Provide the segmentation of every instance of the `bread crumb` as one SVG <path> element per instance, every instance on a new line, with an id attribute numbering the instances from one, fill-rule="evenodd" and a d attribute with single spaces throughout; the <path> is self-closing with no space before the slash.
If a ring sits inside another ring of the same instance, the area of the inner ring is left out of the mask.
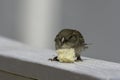
<path id="1" fill-rule="evenodd" d="M 75 61 L 76 59 L 75 54 L 75 50 L 72 48 L 68 49 L 59 49 L 56 51 L 58 55 L 57 59 L 61 62 L 70 63 L 76 62 Z"/>

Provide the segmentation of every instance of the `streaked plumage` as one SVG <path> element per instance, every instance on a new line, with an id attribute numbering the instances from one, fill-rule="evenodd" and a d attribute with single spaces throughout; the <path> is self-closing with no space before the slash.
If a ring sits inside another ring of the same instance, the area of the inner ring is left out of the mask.
<path id="1" fill-rule="evenodd" d="M 68 48 L 66 49 L 70 48 L 74 48 L 75 49 L 75 53 L 78 60 L 81 60 L 80 53 L 80 52 L 86 48 L 86 46 L 84 38 L 80 32 L 76 30 L 70 29 L 64 29 L 62 30 L 56 35 L 55 40 L 55 46 L 56 50 L 59 49 L 64 49 Z"/>

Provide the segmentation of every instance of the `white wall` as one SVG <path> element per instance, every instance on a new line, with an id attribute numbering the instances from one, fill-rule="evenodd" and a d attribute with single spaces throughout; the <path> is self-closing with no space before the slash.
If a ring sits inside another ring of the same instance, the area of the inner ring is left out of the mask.
<path id="1" fill-rule="evenodd" d="M 59 30 L 60 32 L 61 16 L 62 16 L 61 7 L 62 5 L 60 0 L 1 0 L 0 3 L 1 5 L 0 10 L 1 12 L 0 17 L 0 34 L 8 37 L 11 38 L 18 40 L 35 47 L 40 48 L 54 48 L 54 38 L 58 32 Z"/>
<path id="2" fill-rule="evenodd" d="M 120 0 L 64 0 L 63 7 L 64 7 L 63 10 L 63 25 L 67 27 L 65 28 L 75 28 L 80 30 L 84 36 L 86 40 L 86 42 L 91 43 L 93 44 L 91 45 L 90 45 L 89 49 L 85 51 L 83 55 L 95 58 L 107 60 L 112 61 L 120 62 L 120 30 L 119 32 L 120 28 Z"/>
<path id="3" fill-rule="evenodd" d="M 59 0 L 28 0 L 26 3 L 25 9 L 26 8 L 24 12 L 25 12 L 25 17 L 22 19 L 21 17 L 21 21 L 24 20 L 24 24 L 22 28 L 24 31 L 25 32 L 21 35 L 25 37 L 24 38 L 23 41 L 28 44 L 35 47 L 40 48 L 49 48 L 53 47 L 51 48 L 55 47 L 53 46 L 54 42 L 54 38 L 58 31 L 59 31 L 59 27 L 61 23 L 61 1 Z"/>

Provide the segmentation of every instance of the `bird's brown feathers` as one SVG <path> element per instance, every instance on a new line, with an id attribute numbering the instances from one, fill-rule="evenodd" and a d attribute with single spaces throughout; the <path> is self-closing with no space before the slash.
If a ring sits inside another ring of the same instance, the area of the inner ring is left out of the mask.
<path id="1" fill-rule="evenodd" d="M 79 57 L 80 56 L 80 52 L 85 48 L 85 42 L 84 38 L 80 32 L 76 30 L 70 29 L 64 29 L 60 31 L 55 38 L 55 44 L 56 50 L 59 49 L 72 48 L 74 48 L 76 53 L 76 56 Z"/>

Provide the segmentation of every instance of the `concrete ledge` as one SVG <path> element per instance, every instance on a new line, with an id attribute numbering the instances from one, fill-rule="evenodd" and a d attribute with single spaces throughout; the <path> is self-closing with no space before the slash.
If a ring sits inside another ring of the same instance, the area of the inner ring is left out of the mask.
<path id="1" fill-rule="evenodd" d="M 55 51 L 51 50 L 41 50 L 33 49 L 23 44 L 19 43 L 15 41 L 10 41 L 12 40 L 6 39 L 1 37 L 0 40 L 0 73 L 1 71 L 1 70 L 9 73 L 15 75 L 27 78 L 31 80 L 100 80 L 120 80 L 120 64 L 111 62 L 103 61 L 104 60 L 99 60 L 83 57 L 82 57 L 84 61 L 83 62 L 67 63 L 52 62 L 47 59 L 54 57 L 52 56 L 55 56 Z"/>

